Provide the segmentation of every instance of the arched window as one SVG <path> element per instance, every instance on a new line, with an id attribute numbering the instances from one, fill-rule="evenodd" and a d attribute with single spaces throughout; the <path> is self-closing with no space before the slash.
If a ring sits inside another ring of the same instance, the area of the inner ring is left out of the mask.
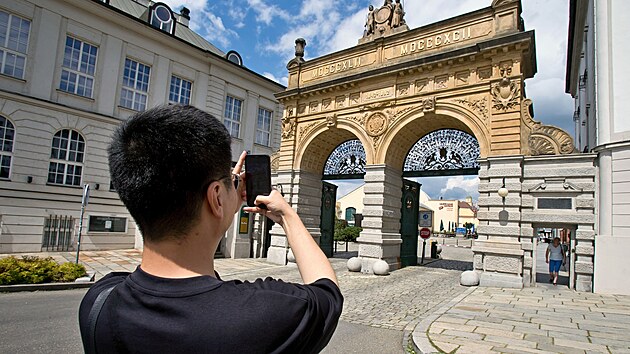
<path id="1" fill-rule="evenodd" d="M 77 131 L 68 129 L 64 129 L 57 132 L 53 137 L 48 177 L 48 183 L 55 184 L 75 186 L 80 186 L 81 182 L 85 148 L 85 141 L 81 134 Z"/>
<path id="2" fill-rule="evenodd" d="M 159 29 L 168 33 L 173 34 L 174 24 L 174 16 L 170 8 L 166 5 L 162 3 L 158 3 L 154 5 L 151 11 L 150 24 L 155 27 Z"/>
<path id="3" fill-rule="evenodd" d="M 15 134 L 15 130 L 14 126 L 7 118 L 0 116 L 0 178 L 5 179 L 9 179 L 10 177 L 12 162 L 13 153 L 13 149 Z"/>
<path id="4" fill-rule="evenodd" d="M 347 207 L 345 213 L 345 220 L 351 222 L 349 221 L 354 221 L 356 212 L 356 209 L 353 207 Z"/>

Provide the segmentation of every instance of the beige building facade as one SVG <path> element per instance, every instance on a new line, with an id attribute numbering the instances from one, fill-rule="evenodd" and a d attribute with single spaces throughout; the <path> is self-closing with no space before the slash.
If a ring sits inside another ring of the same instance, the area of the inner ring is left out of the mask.
<path id="1" fill-rule="evenodd" d="M 359 141 L 365 152 L 363 214 L 363 230 L 358 240 L 362 272 L 371 273 L 374 263 L 385 261 L 391 270 L 403 267 L 402 254 L 405 244 L 403 211 L 414 205 L 411 199 L 400 200 L 418 188 L 404 181 L 404 177 L 414 177 L 414 171 L 405 170 L 405 162 L 412 148 L 421 138 L 446 129 L 463 133 L 474 138 L 479 158 L 474 172 L 479 175 L 479 238 L 473 246 L 475 270 L 481 274 L 481 285 L 519 287 L 535 285 L 536 240 L 533 229 L 550 224 L 570 227 L 577 232 L 575 252 L 572 258 L 571 287 L 581 291 L 592 291 L 596 177 L 594 154 L 578 154 L 570 135 L 558 128 L 539 123 L 532 117 L 531 100 L 526 99 L 524 81 L 536 75 L 535 33 L 524 28 L 519 0 L 494 0 L 486 8 L 440 22 L 413 29 L 387 27 L 388 4 L 376 10 L 382 23 L 368 31 L 358 46 L 307 61 L 303 57 L 305 40 L 296 40 L 296 57 L 288 63 L 289 78 L 287 90 L 276 95 L 284 106 L 281 147 L 274 159 L 275 183 L 283 185 L 286 197 L 301 216 L 308 229 L 321 244 L 323 226 L 322 181 L 328 159 L 337 147 L 351 140 Z M 422 161 L 439 167 L 429 172 L 441 174 L 440 163 L 457 162 L 467 152 L 453 145 L 435 150 Z M 291 259 L 289 246 L 280 228 L 274 227 L 268 260 L 282 264 Z M 499 189 L 510 192 L 504 198 L 498 195 Z"/>
<path id="2" fill-rule="evenodd" d="M 224 53 L 187 27 L 191 13 L 186 9 L 176 14 L 166 5 L 145 0 L 11 0 L 0 3 L 0 49 L 3 56 L 0 62 L 0 107 L 2 172 L 0 176 L 0 253 L 76 249 L 83 186 L 87 184 L 92 189 L 84 217 L 81 250 L 141 247 L 141 237 L 134 222 L 110 183 L 106 150 L 113 130 L 120 122 L 136 112 L 158 105 L 170 103 L 190 104 L 209 112 L 224 122 L 233 136 L 234 162 L 243 149 L 259 154 L 270 154 L 279 147 L 282 107 L 272 94 L 284 87 L 247 69 L 236 52 Z M 253 237 L 251 221 L 240 233 L 238 217 L 219 250 L 227 257 L 249 257 Z"/>

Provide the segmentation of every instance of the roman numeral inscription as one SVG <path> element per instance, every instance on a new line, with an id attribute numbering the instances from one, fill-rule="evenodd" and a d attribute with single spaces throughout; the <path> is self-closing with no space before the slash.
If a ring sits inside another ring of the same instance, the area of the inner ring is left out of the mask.
<path id="1" fill-rule="evenodd" d="M 427 37 L 400 45 L 400 50 L 399 55 L 404 56 L 432 49 L 466 40 L 471 38 L 471 27 L 466 27 L 461 29 L 447 32 L 432 36 Z"/>

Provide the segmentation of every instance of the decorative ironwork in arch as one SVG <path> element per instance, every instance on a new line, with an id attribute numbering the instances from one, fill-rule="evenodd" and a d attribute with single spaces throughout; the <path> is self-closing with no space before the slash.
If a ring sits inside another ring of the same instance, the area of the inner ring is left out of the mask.
<path id="1" fill-rule="evenodd" d="M 366 152 L 361 142 L 357 139 L 353 139 L 342 143 L 338 146 L 335 149 L 327 159 L 324 169 L 324 179 L 361 179 L 365 173 L 366 157 Z"/>
<path id="2" fill-rule="evenodd" d="M 475 137 L 469 134 L 459 130 L 449 129 L 440 129 L 432 132 L 419 139 L 410 150 L 405 161 L 403 171 L 404 176 L 458 175 L 473 174 L 477 174 L 479 168 L 478 159 L 480 155 L 479 143 Z"/>

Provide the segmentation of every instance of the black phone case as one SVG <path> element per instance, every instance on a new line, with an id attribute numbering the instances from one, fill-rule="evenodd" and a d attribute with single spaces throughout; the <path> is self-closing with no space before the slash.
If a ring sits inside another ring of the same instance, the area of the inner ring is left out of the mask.
<path id="1" fill-rule="evenodd" d="M 269 195 L 271 191 L 271 177 L 270 158 L 266 155 L 247 155 L 245 161 L 246 192 L 247 194 L 247 205 L 251 207 L 255 206 L 255 200 L 258 195 Z"/>

